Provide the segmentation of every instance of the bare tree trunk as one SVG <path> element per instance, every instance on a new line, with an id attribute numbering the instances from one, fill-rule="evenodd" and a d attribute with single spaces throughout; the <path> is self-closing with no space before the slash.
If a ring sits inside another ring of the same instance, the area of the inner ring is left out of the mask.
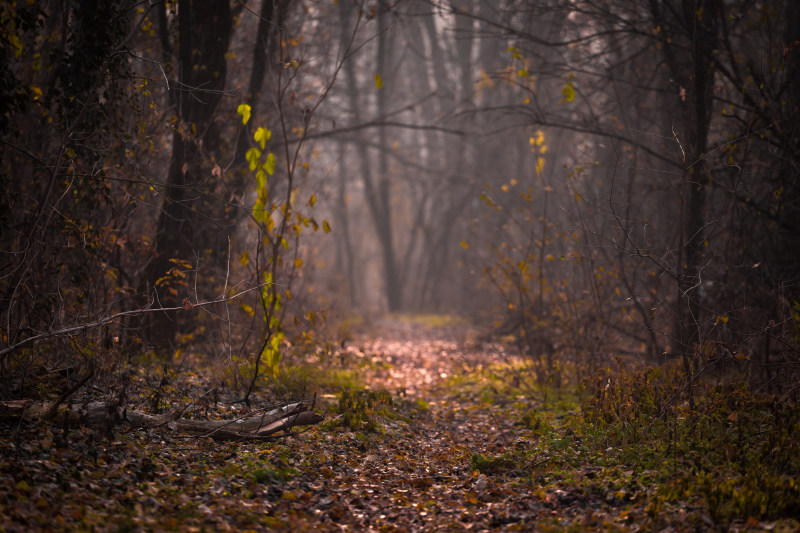
<path id="1" fill-rule="evenodd" d="M 394 247 L 392 225 L 391 180 L 388 156 L 389 144 L 387 140 L 387 127 L 380 127 L 378 141 L 379 147 L 378 160 L 377 187 L 378 201 L 382 207 L 381 217 L 376 221 L 383 254 L 384 282 L 389 312 L 399 311 L 402 306 L 402 288 L 399 282 Z M 390 34 L 387 20 L 389 7 L 387 0 L 380 0 L 378 10 L 378 45 L 377 70 L 380 75 L 385 77 L 388 82 L 383 88 L 378 90 L 377 99 L 377 113 L 379 117 L 386 117 L 388 110 L 388 100 L 394 81 L 390 75 L 392 68 Z"/>
<path id="2" fill-rule="evenodd" d="M 370 214 L 376 230 L 382 253 L 384 288 L 389 311 L 400 310 L 402 289 L 398 282 L 392 234 L 390 191 L 390 178 L 386 150 L 388 149 L 385 131 L 382 127 L 379 131 L 379 145 L 381 149 L 377 173 L 375 177 L 365 142 L 356 142 L 356 148 L 361 164 L 361 177 Z M 355 70 L 352 59 L 344 62 L 344 69 L 348 87 L 348 97 L 351 115 L 356 124 L 361 123 L 362 113 Z M 378 74 L 389 77 L 386 69 L 389 57 L 386 26 L 386 6 L 383 2 L 379 9 L 379 27 L 383 29 L 378 34 Z M 350 35 L 349 19 L 353 13 L 347 2 L 342 2 L 342 42 L 347 42 Z M 384 85 L 378 92 L 378 109 L 379 115 L 387 109 L 386 92 L 388 88 Z"/>
<path id="3" fill-rule="evenodd" d="M 194 256 L 201 253 L 201 243 L 197 243 L 198 223 L 199 188 L 212 172 L 205 164 L 216 149 L 219 141 L 213 120 L 225 86 L 227 67 L 226 58 L 231 29 L 229 1 L 225 0 L 180 0 L 178 8 L 179 40 L 179 78 L 182 84 L 177 96 L 178 118 L 173 139 L 173 150 L 167 178 L 167 186 L 155 238 L 156 256 L 147 269 L 145 280 L 150 297 L 157 296 L 156 305 L 175 308 L 186 294 L 179 294 L 174 287 L 159 289 L 159 282 L 175 264 L 170 260 L 184 260 L 194 264 Z M 176 312 L 166 312 L 148 324 L 148 339 L 158 350 L 171 346 L 178 328 L 178 318 Z"/>
<path id="4" fill-rule="evenodd" d="M 709 170 L 703 158 L 707 145 L 713 98 L 713 86 L 716 69 L 713 60 L 713 50 L 717 42 L 717 5 L 715 1 L 683 0 L 680 6 L 673 5 L 669 11 L 664 11 L 660 3 L 651 2 L 651 13 L 655 22 L 665 28 L 668 40 L 681 32 L 687 32 L 688 51 L 683 54 L 680 45 L 666 45 L 663 50 L 673 78 L 680 86 L 678 91 L 684 124 L 679 142 L 683 153 L 683 174 L 680 200 L 681 204 L 681 232 L 677 254 L 677 283 L 675 323 L 673 336 L 683 360 L 685 370 L 690 376 L 694 369 L 694 362 L 700 337 L 701 307 L 695 292 L 702 280 L 702 261 L 704 256 L 706 192 L 709 181 Z M 670 20 L 667 13 L 682 14 L 682 20 Z"/>
<path id="5" fill-rule="evenodd" d="M 357 301 L 357 288 L 353 245 L 351 239 L 347 195 L 347 179 L 349 175 L 349 168 L 346 163 L 346 143 L 339 143 L 340 153 L 340 164 L 335 217 L 337 230 L 335 234 L 341 242 L 336 249 L 336 259 L 337 271 L 344 271 L 347 282 L 349 303 L 351 307 L 355 306 Z"/>

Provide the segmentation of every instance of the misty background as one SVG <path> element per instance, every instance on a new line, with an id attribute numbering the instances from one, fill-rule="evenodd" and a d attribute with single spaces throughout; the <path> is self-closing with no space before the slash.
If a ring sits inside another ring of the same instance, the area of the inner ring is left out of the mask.
<path id="1" fill-rule="evenodd" d="M 2 73 L 2 322 L 4 358 L 43 339 L 68 355 L 78 346 L 173 351 L 193 344 L 211 355 L 250 358 L 253 377 L 277 364 L 285 347 L 343 335 L 336 322 L 390 312 L 464 315 L 550 368 L 566 359 L 592 365 L 613 353 L 657 363 L 681 358 L 687 370 L 733 361 L 750 361 L 766 381 L 781 380 L 781 369 L 796 366 L 800 301 L 798 293 L 798 41 L 798 5 L 791 0 L 763 2 L 495 0 L 338 2 L 288 0 L 240 2 L 178 0 L 151 4 L 98 1 L 6 5 Z"/>

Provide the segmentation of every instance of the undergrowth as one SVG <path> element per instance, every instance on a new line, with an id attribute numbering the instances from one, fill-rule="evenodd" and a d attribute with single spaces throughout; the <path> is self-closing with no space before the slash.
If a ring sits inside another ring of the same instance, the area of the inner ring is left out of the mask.
<path id="1" fill-rule="evenodd" d="M 624 505 L 639 501 L 655 528 L 667 524 L 668 516 L 678 508 L 700 510 L 695 520 L 709 520 L 720 527 L 728 527 L 734 522 L 789 519 L 794 525 L 800 516 L 800 408 L 795 396 L 760 393 L 743 382 L 725 383 L 695 382 L 689 399 L 685 377 L 678 365 L 635 371 L 605 371 L 583 381 L 579 389 L 541 390 L 533 394 L 538 403 L 532 408 L 523 402 L 510 402 L 522 393 L 496 369 L 459 378 L 459 384 L 486 402 L 490 396 L 496 404 L 509 403 L 522 426 L 531 430 L 526 440 L 500 454 L 485 456 L 477 452 L 471 456 L 470 468 L 486 475 L 509 475 L 532 480 L 537 487 L 556 486 Z"/>
<path id="2" fill-rule="evenodd" d="M 685 379 L 677 367 L 633 372 L 606 373 L 584 382 L 585 389 L 590 393 L 582 407 L 581 429 L 597 447 L 617 447 L 622 451 L 620 458 L 639 471 L 659 470 L 669 475 L 670 482 L 660 485 L 655 495 L 655 509 L 661 501 L 694 500 L 703 505 L 714 523 L 724 524 L 736 519 L 773 519 L 800 516 L 800 409 L 795 398 L 755 392 L 742 382 L 721 384 L 695 383 L 690 402 L 684 390 Z"/>

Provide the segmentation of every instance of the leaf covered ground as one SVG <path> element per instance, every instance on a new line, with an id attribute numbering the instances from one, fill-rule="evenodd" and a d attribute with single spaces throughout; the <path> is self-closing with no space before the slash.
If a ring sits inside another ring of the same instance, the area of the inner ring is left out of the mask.
<path id="1" fill-rule="evenodd" d="M 626 431 L 659 431 L 656 426 L 639 425 L 630 416 L 619 426 L 598 424 L 604 412 L 573 387 L 557 391 L 531 387 L 529 373 L 499 345 L 477 342 L 458 322 L 395 319 L 378 322 L 368 333 L 354 337 L 336 363 L 352 372 L 365 389 L 326 394 L 327 419 L 304 433 L 272 442 L 219 442 L 173 434 L 166 428 L 102 431 L 6 421 L 0 427 L 0 527 L 6 531 L 56 530 L 143 531 L 351 530 L 356 531 L 480 530 L 625 531 L 766 530 L 789 531 L 798 527 L 800 494 L 791 457 L 786 460 L 787 474 L 745 481 L 754 475 L 732 450 L 728 467 L 695 465 L 714 455 L 676 437 L 671 448 L 617 434 Z M 598 415 L 591 424 L 581 409 L 582 402 Z M 790 435 L 775 445 L 795 445 Z M 781 502 L 758 500 L 765 492 Z M 774 483 L 768 490 L 757 490 L 762 483 Z"/>

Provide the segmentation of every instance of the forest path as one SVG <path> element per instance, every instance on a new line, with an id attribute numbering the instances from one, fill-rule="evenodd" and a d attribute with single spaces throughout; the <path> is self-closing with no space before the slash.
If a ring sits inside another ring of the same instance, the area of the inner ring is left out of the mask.
<path id="1" fill-rule="evenodd" d="M 559 424 L 567 408 L 549 408 L 547 429 L 535 431 L 523 415 L 544 412 L 538 401 L 519 393 L 512 397 L 495 389 L 503 382 L 487 378 L 490 365 L 505 360 L 500 347 L 479 344 L 463 325 L 412 323 L 399 319 L 377 320 L 369 331 L 352 339 L 342 363 L 359 375 L 370 390 L 383 389 L 392 393 L 392 405 L 378 405 L 370 415 L 375 427 L 349 428 L 338 414 L 298 435 L 272 442 L 219 442 L 173 434 L 167 427 L 127 431 L 120 427 L 109 441 L 86 428 L 69 428 L 68 442 L 59 443 L 63 430 L 39 424 L 0 424 L 0 442 L 16 444 L 3 447 L 0 456 L 0 531 L 92 530 L 99 531 L 398 531 L 543 530 L 624 528 L 636 514 L 620 509 L 623 504 L 596 474 L 600 469 L 583 459 L 580 442 Z"/>
<path id="2" fill-rule="evenodd" d="M 553 487 L 545 489 L 524 475 L 530 464 L 513 464 L 513 459 L 502 459 L 483 474 L 475 469 L 475 458 L 510 457 L 508 453 L 527 448 L 533 434 L 519 419 L 529 409 L 535 409 L 535 400 L 519 395 L 513 401 L 491 393 L 491 386 L 483 390 L 468 379 L 455 377 L 506 360 L 501 347 L 474 342 L 474 335 L 458 324 L 433 325 L 396 319 L 382 319 L 368 333 L 355 337 L 349 350 L 369 389 L 385 389 L 400 394 L 387 416 L 381 417 L 381 432 L 320 431 L 323 446 L 301 436 L 299 445 L 313 451 L 315 478 L 301 474 L 286 484 L 290 499 L 280 498 L 270 512 L 292 529 L 312 529 L 366 531 L 398 531 L 529 530 L 544 527 L 560 528 L 577 520 L 587 525 L 597 524 L 605 505 L 600 497 L 594 503 Z M 313 515 L 298 512 L 293 499 L 302 493 L 309 503 L 301 505 Z"/>

